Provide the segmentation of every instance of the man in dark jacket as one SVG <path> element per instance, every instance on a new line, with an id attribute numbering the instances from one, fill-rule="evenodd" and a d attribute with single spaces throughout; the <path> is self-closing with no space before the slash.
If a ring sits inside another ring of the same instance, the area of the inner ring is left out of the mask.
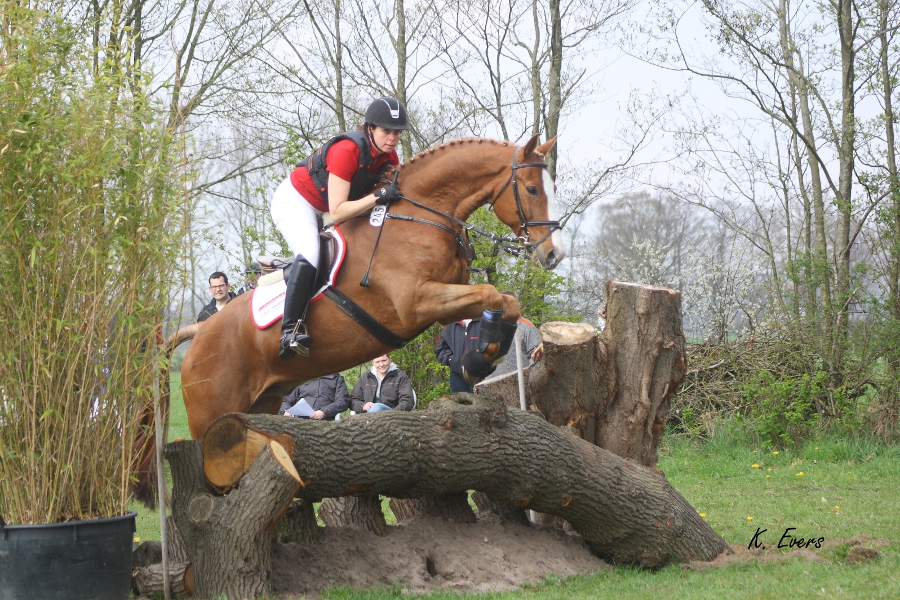
<path id="1" fill-rule="evenodd" d="M 351 397 L 351 409 L 357 413 L 367 412 L 372 413 L 385 410 L 398 410 L 411 411 L 415 406 L 415 397 L 410 378 L 391 361 L 389 355 L 383 355 L 373 359 L 372 369 L 362 375 L 354 387 Z"/>
<path id="2" fill-rule="evenodd" d="M 463 375 L 462 356 L 470 350 L 477 350 L 481 328 L 481 318 L 470 320 L 466 320 L 448 324 L 443 329 L 435 350 L 436 359 L 442 364 L 450 368 L 450 387 L 452 393 L 461 392 L 472 392 L 473 388 L 467 383 Z"/>
<path id="3" fill-rule="evenodd" d="M 213 298 L 210 303 L 204 306 L 199 313 L 197 319 L 198 323 L 204 321 L 223 308 L 232 298 L 237 297 L 235 293 L 231 292 L 227 275 L 221 271 L 216 271 L 209 276 L 209 289 L 213 296 Z"/>
<path id="4" fill-rule="evenodd" d="M 340 374 L 331 374 L 300 385 L 284 398 L 280 411 L 285 416 L 294 417 L 296 411 L 288 412 L 302 400 L 315 412 L 310 413 L 309 418 L 319 420 L 323 419 L 332 420 L 350 406 L 350 399 L 345 381 Z"/>

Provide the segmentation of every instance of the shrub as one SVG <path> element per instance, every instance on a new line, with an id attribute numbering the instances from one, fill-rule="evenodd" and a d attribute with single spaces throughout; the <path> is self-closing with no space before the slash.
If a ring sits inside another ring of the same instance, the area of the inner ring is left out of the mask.
<path id="1" fill-rule="evenodd" d="M 0 0 L 0 10 L 7 20 L 0 35 L 0 262 L 0 332 L 5 344 L 0 359 L 0 512 L 8 523 L 39 523 L 124 514 L 128 504 L 132 455 L 139 413 L 151 403 L 157 335 L 167 298 L 179 232 L 174 167 L 166 157 L 167 135 L 157 125 L 149 103 L 132 77 L 109 60 L 96 70 L 91 63 L 92 49 L 82 46 L 78 30 L 56 17 Z"/>

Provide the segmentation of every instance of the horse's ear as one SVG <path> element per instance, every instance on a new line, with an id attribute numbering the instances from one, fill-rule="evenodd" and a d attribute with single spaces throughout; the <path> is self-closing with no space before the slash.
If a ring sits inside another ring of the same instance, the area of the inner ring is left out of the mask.
<path id="1" fill-rule="evenodd" d="M 532 154 L 537 146 L 537 143 L 539 138 L 538 134 L 534 134 L 522 148 L 522 156 L 520 160 L 524 161 L 530 154 Z"/>
<path id="2" fill-rule="evenodd" d="M 548 140 L 543 144 L 536 148 L 536 151 L 546 156 L 546 155 L 557 141 L 558 135 Z"/>

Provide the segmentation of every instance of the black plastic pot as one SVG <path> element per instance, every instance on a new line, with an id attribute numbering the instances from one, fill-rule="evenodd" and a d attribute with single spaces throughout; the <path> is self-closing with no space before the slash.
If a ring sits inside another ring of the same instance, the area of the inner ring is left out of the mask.
<path id="1" fill-rule="evenodd" d="M 129 598 L 132 566 L 132 549 L 136 512 L 130 511 L 121 517 L 38 525 L 0 525 L 0 597 L 5 600 L 125 600 Z"/>

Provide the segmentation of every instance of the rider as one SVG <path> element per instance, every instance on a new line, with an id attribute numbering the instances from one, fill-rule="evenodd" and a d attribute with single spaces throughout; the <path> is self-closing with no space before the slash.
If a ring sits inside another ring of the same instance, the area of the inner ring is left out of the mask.
<path id="1" fill-rule="evenodd" d="M 370 193 L 388 166 L 400 164 L 396 151 L 402 130 L 408 129 L 406 109 L 394 98 L 382 97 L 374 100 L 365 111 L 365 122 L 361 128 L 335 136 L 297 165 L 293 172 L 277 189 L 271 203 L 273 221 L 296 257 L 288 279 L 280 351 L 281 358 L 287 360 L 298 354 L 307 357 L 313 340 L 304 326 L 308 305 L 314 290 L 319 255 L 318 218 L 329 212 L 334 222 L 339 223 L 369 211 L 377 204 L 386 205 L 401 198 L 401 190 L 394 183 Z"/>

